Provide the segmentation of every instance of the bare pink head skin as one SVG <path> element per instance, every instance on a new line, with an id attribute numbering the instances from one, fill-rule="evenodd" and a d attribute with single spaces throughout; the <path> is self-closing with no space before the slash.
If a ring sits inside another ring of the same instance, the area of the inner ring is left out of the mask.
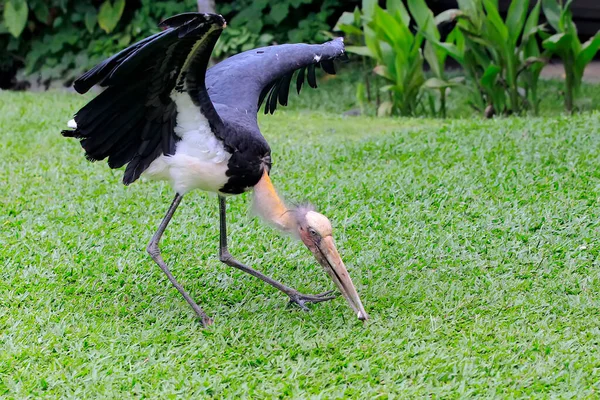
<path id="1" fill-rule="evenodd" d="M 312 253 L 338 288 L 359 319 L 365 322 L 369 317 L 363 306 L 359 296 L 335 245 L 332 235 L 332 226 L 328 218 L 308 207 L 301 207 L 294 209 L 287 209 L 277 194 L 266 171 L 258 184 L 254 188 L 254 208 L 260 216 L 284 232 L 288 232 L 296 235 Z"/>

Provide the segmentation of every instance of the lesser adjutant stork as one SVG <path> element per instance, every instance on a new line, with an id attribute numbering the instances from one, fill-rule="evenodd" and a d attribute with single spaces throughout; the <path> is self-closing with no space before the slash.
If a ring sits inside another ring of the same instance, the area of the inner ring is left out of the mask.
<path id="1" fill-rule="evenodd" d="M 332 60 L 344 56 L 344 42 L 339 38 L 321 45 L 291 44 L 265 47 L 238 54 L 206 70 L 211 53 L 226 23 L 222 16 L 213 14 L 187 13 L 168 18 L 159 25 L 165 30 L 132 45 L 94 67 L 74 82 L 75 91 L 83 94 L 96 84 L 107 88 L 77 112 L 68 125 L 71 129 L 63 131 L 63 136 L 78 138 L 89 160 L 107 160 L 111 169 L 126 166 L 123 181 L 127 186 L 143 175 L 149 178 L 168 181 L 176 192 L 174 200 L 147 247 L 148 252 L 206 326 L 213 322 L 175 279 L 161 256 L 159 244 L 162 235 L 185 194 L 194 188 L 217 193 L 220 207 L 220 261 L 259 278 L 288 295 L 291 301 L 306 310 L 305 303 L 315 303 L 333 299 L 332 291 L 316 295 L 303 294 L 274 280 L 234 259 L 227 249 L 226 218 L 226 196 L 240 194 L 253 188 L 255 207 L 260 215 L 282 231 L 296 234 L 310 250 L 337 286 L 359 319 L 366 320 L 368 316 L 332 239 L 332 226 L 327 218 L 308 207 L 287 208 L 270 181 L 271 151 L 257 124 L 257 112 L 266 99 L 265 113 L 274 111 L 278 102 L 286 106 L 292 76 L 298 70 L 296 85 L 299 92 L 305 78 L 311 87 L 316 87 L 315 68 L 319 66 L 329 73 L 335 73 Z"/>

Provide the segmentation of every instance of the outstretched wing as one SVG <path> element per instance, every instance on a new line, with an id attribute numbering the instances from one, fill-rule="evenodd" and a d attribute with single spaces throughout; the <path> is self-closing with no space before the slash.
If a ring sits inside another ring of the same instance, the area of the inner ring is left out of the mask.
<path id="1" fill-rule="evenodd" d="M 123 180 L 126 185 L 134 182 L 155 158 L 163 154 L 173 154 L 179 137 L 174 133 L 177 113 L 176 105 L 170 95 L 175 92 L 186 92 L 214 128 L 223 125 L 207 94 L 205 84 L 206 67 L 215 44 L 225 24 L 225 20 L 220 15 L 195 13 L 185 13 L 167 19 L 160 24 L 165 30 L 132 45 L 94 67 L 74 82 L 74 88 L 80 93 L 86 93 L 95 83 L 107 88 L 79 111 L 70 125 L 74 130 L 63 131 L 63 136 L 80 138 L 87 158 L 94 161 L 108 158 L 109 167 L 117 168 L 128 163 Z"/>
<path id="2" fill-rule="evenodd" d="M 282 105 L 287 105 L 289 89 L 294 73 L 298 71 L 296 79 L 296 88 L 299 93 L 306 78 L 311 87 L 316 88 L 315 69 L 319 66 L 329 74 L 335 74 L 333 59 L 345 57 L 343 40 L 339 38 L 320 45 L 298 44 L 288 44 L 265 47 L 244 52 L 231 57 L 209 69 L 206 76 L 208 93 L 215 104 L 222 104 L 232 108 L 256 115 L 262 103 L 266 98 L 265 113 L 274 113 L 278 102 Z"/>

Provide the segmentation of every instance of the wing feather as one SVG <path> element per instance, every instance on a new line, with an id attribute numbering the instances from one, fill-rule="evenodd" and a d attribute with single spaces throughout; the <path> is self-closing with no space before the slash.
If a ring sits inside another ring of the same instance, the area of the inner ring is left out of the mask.
<path id="1" fill-rule="evenodd" d="M 215 44 L 225 23 L 221 16 L 214 14 L 188 13 L 168 18 L 160 24 L 165 30 L 132 45 L 99 64 L 75 81 L 74 86 L 78 92 L 84 93 L 97 84 L 108 87 L 75 115 L 76 127 L 74 131 L 64 131 L 62 135 L 79 138 L 89 160 L 99 160 L 107 158 L 110 168 L 118 168 L 128 163 L 123 180 L 125 184 L 133 183 L 157 156 L 173 154 L 178 137 L 174 131 L 177 114 L 176 106 L 170 97 L 174 90 L 187 92 L 213 126 L 221 126 L 222 122 L 209 99 L 205 84 L 206 67 Z"/>
<path id="2" fill-rule="evenodd" d="M 293 71 L 292 73 L 286 74 L 280 81 L 279 97 L 279 103 L 283 106 L 287 106 L 289 93 L 289 89 L 291 81 L 293 75 Z"/>
<path id="3" fill-rule="evenodd" d="M 317 88 L 316 77 L 315 68 L 316 64 L 310 64 L 307 69 L 307 81 L 310 87 L 313 88 Z"/>
<path id="4" fill-rule="evenodd" d="M 298 72 L 296 83 L 296 85 L 297 93 L 300 94 L 301 89 L 304 82 L 305 77 L 305 73 L 306 67 L 302 67 Z"/>
<path id="5" fill-rule="evenodd" d="M 208 70 L 206 75 L 208 92 L 214 103 L 256 115 L 261 106 L 265 101 L 265 114 L 274 112 L 276 107 L 276 100 L 282 105 L 287 105 L 289 94 L 289 87 L 294 72 L 298 71 L 296 79 L 296 89 L 299 93 L 306 78 L 310 87 L 317 88 L 315 69 L 321 67 L 328 73 L 334 73 L 333 60 L 345 57 L 343 40 L 339 38 L 320 45 L 294 44 L 271 46 L 244 52 L 229 58 Z M 273 88 L 277 89 L 273 94 Z"/>

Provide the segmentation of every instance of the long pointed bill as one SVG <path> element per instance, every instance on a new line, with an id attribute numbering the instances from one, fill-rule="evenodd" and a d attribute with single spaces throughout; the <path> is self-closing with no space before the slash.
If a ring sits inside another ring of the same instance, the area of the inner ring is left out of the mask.
<path id="1" fill-rule="evenodd" d="M 327 236 L 321 240 L 315 252 L 315 256 L 327 273 L 337 286 L 352 308 L 357 315 L 359 320 L 366 321 L 369 317 L 364 308 L 346 268 L 336 248 L 332 236 Z"/>

